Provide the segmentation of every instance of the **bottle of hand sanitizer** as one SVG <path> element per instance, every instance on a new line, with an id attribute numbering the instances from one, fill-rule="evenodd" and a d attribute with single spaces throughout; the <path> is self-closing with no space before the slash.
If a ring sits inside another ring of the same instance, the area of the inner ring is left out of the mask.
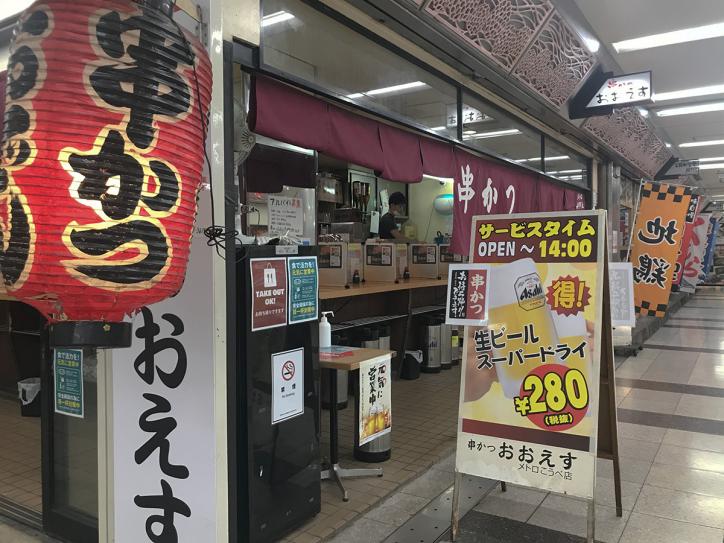
<path id="1" fill-rule="evenodd" d="M 320 313 L 322 316 L 320 320 L 319 329 L 319 347 L 322 348 L 327 347 L 331 347 L 331 325 L 327 319 L 327 315 L 335 316 L 332 311 L 324 311 Z"/>

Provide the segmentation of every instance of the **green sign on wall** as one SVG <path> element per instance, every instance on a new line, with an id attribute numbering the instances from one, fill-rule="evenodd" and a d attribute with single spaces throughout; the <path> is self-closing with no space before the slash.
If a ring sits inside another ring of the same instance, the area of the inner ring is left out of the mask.
<path id="1" fill-rule="evenodd" d="M 54 349 L 55 403 L 55 412 L 61 414 L 80 418 L 84 418 L 83 361 L 83 350 L 67 349 Z"/>

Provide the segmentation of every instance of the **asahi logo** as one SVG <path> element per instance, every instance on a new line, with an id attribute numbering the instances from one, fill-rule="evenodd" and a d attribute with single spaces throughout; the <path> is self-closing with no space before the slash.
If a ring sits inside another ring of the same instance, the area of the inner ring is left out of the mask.
<path id="1" fill-rule="evenodd" d="M 542 285 L 539 276 L 535 273 L 531 273 L 518 278 L 515 283 L 515 288 L 518 304 L 524 309 L 528 311 L 540 308 L 545 304 L 545 298 Z"/>

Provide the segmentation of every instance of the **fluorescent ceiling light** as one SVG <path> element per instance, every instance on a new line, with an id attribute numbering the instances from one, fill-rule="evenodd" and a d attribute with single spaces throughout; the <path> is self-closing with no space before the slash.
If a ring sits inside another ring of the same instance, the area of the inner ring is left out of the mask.
<path id="1" fill-rule="evenodd" d="M 639 112 L 644 118 L 648 118 L 649 116 L 649 112 L 647 109 L 640 107 L 637 108 Z"/>
<path id="2" fill-rule="evenodd" d="M 658 102 L 681 99 L 720 94 L 724 94 L 724 84 L 706 86 L 667 92 L 655 93 L 652 98 L 654 102 Z"/>
<path id="3" fill-rule="evenodd" d="M 27 8 L 32 4 L 34 0 L 10 0 L 9 2 L 6 0 L 0 8 L 0 20 L 4 20 L 19 14 Z"/>
<path id="4" fill-rule="evenodd" d="M 619 53 L 628 52 L 694 41 L 724 36 L 724 23 L 716 23 L 716 24 L 687 28 L 675 31 L 668 32 L 615 42 L 612 44 L 615 50 Z"/>
<path id="5" fill-rule="evenodd" d="M 261 26 L 266 27 L 289 20 L 294 18 L 294 15 L 288 12 L 284 11 L 279 11 L 264 16 L 262 17 Z"/>
<path id="6" fill-rule="evenodd" d="M 697 160 L 701 163 L 714 162 L 720 162 L 718 161 L 724 162 L 724 157 L 707 157 L 705 158 L 700 158 Z"/>
<path id="7" fill-rule="evenodd" d="M 363 93 L 354 93 L 346 96 L 347 98 L 352 99 L 360 98 L 366 95 L 369 96 L 373 96 L 409 90 L 428 86 L 425 82 L 418 81 L 411 82 L 377 89 L 370 90 Z"/>
<path id="8" fill-rule="evenodd" d="M 516 135 L 521 133 L 521 131 L 517 129 L 505 129 L 503 130 L 492 131 L 484 132 L 479 132 L 473 135 L 465 136 L 464 135 L 464 139 L 483 139 L 499 137 L 511 135 Z"/>
<path id="9" fill-rule="evenodd" d="M 433 127 L 429 130 L 436 131 L 442 131 L 446 130 L 447 127 L 445 126 L 440 126 L 436 127 Z"/>
<path id="10" fill-rule="evenodd" d="M 563 155 L 559 156 L 544 157 L 546 162 L 557 161 L 571 158 L 567 155 Z M 522 162 L 533 162 L 540 161 L 542 157 L 536 157 L 532 158 L 524 159 L 518 159 L 514 162 L 524 163 Z"/>
<path id="11" fill-rule="evenodd" d="M 467 130 L 462 132 L 464 133 L 462 134 L 467 135 L 471 135 L 476 134 L 478 133 L 474 130 Z"/>
<path id="12" fill-rule="evenodd" d="M 573 169 L 569 170 L 563 170 L 556 172 L 560 174 L 581 173 L 583 170 L 581 169 Z"/>
<path id="13" fill-rule="evenodd" d="M 717 163 L 703 164 L 699 166 L 700 171 L 701 170 L 707 170 L 724 169 L 724 162 L 720 162 L 722 163 Z"/>
<path id="14" fill-rule="evenodd" d="M 709 146 L 724 145 L 724 139 L 720 140 L 715 140 L 697 141 L 682 143 L 678 145 L 681 148 L 701 147 L 705 146 Z"/>
<path id="15" fill-rule="evenodd" d="M 667 148 L 671 148 L 672 146 L 672 144 L 670 143 L 665 143 L 665 145 Z"/>
<path id="16" fill-rule="evenodd" d="M 691 106 L 687 106 L 664 109 L 657 111 L 656 115 L 660 117 L 664 117 L 681 115 L 720 111 L 724 111 L 724 102 L 713 102 L 715 103 L 702 104 Z"/>

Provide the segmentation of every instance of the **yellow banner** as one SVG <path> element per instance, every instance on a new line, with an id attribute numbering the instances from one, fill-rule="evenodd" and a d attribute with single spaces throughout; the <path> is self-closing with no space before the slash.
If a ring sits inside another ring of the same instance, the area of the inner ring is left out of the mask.
<path id="1" fill-rule="evenodd" d="M 662 317 L 666 314 L 678 252 L 681 244 L 685 227 L 685 218 L 691 198 L 691 188 L 683 186 L 653 183 L 646 183 L 642 188 L 639 210 L 633 234 L 631 257 L 633 269 L 635 301 L 637 313 L 646 316 Z"/>

